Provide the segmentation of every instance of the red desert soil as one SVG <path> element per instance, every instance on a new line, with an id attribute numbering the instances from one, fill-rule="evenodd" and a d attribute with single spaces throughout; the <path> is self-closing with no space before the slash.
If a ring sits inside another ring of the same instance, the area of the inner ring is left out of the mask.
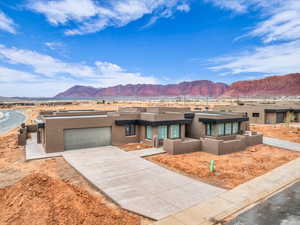
<path id="1" fill-rule="evenodd" d="M 109 225 L 114 224 L 134 225 L 139 224 L 144 225 L 152 223 L 153 221 L 123 211 L 117 206 L 104 196 L 95 188 L 91 185 L 61 157 L 49 159 L 33 160 L 28 162 L 24 162 L 24 148 L 17 145 L 16 138 L 16 132 L 14 131 L 6 135 L 0 136 L 0 224 L 3 225 L 64 225 L 89 224 L 87 225 L 105 224 Z M 98 217 L 98 222 L 92 221 Z M 42 175 L 32 175 L 37 173 Z M 89 220 L 85 217 L 91 217 Z M 105 214 L 110 213 L 112 216 Z M 49 200 L 53 197 L 53 201 Z M 95 204 L 99 204 L 96 208 Z"/>
<path id="2" fill-rule="evenodd" d="M 171 155 L 165 154 L 147 157 L 147 159 L 160 164 L 174 170 L 191 176 L 202 181 L 230 189 L 235 187 L 247 181 L 263 174 L 279 166 L 300 156 L 300 152 L 295 152 L 264 145 L 258 145 L 256 146 L 248 147 L 245 151 L 226 155 L 219 156 L 203 152 L 198 152 L 179 155 Z M 216 170 L 216 175 L 215 175 L 209 171 L 210 160 L 215 160 Z"/>
<path id="3" fill-rule="evenodd" d="M 144 143 L 131 143 L 127 144 L 119 146 L 119 148 L 120 148 L 126 151 L 131 151 L 140 150 L 148 148 L 152 148 L 152 146 Z"/>
<path id="4" fill-rule="evenodd" d="M 52 178 L 48 176 L 40 174 L 32 174 L 27 176 L 20 181 L 13 185 L 0 190 L 0 224 L 13 225 L 100 225 L 138 225 L 140 221 L 139 217 L 119 209 L 114 209 L 105 205 L 102 199 L 92 195 L 74 185 L 69 184 L 59 179 Z"/>
<path id="5" fill-rule="evenodd" d="M 252 131 L 263 133 L 264 136 L 273 138 L 277 138 L 293 142 L 297 142 L 300 143 L 300 126 L 299 128 L 286 125 L 251 125 L 250 127 Z"/>

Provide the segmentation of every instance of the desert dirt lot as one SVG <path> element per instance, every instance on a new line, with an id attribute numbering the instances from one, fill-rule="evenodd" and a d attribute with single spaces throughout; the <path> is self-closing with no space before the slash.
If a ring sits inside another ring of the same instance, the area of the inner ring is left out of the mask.
<path id="1" fill-rule="evenodd" d="M 133 151 L 140 150 L 148 148 L 152 148 L 152 146 L 144 143 L 131 143 L 127 144 L 119 146 L 118 147 L 123 150 L 128 151 Z"/>
<path id="2" fill-rule="evenodd" d="M 129 225 L 148 224 L 152 221 L 122 210 L 108 199 L 92 186 L 61 157 L 24 162 L 24 147 L 17 146 L 16 137 L 16 132 L 12 131 L 7 135 L 0 136 L 0 225 L 38 225 L 42 224 L 49 225 L 82 225 L 88 225 L 93 224 L 98 225 Z"/>
<path id="3" fill-rule="evenodd" d="M 300 127 L 296 127 L 290 126 L 287 124 L 279 124 L 277 125 L 251 125 L 250 128 L 253 131 L 263 133 L 264 136 L 268 137 L 281 139 L 293 142 L 297 142 L 300 143 Z"/>
<path id="4" fill-rule="evenodd" d="M 262 145 L 258 145 L 256 146 L 248 147 L 245 151 L 219 156 L 203 152 L 198 152 L 179 155 L 172 155 L 164 154 L 147 157 L 148 160 L 159 164 L 168 168 L 208 183 L 229 189 L 233 188 L 245 182 L 263 174 L 300 156 L 300 153 L 286 150 L 270 146 Z M 209 171 L 210 160 L 215 160 L 215 174 Z"/>

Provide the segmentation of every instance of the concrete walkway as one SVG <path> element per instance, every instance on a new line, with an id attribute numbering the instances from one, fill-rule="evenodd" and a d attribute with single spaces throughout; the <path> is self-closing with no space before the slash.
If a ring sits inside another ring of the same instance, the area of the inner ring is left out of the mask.
<path id="1" fill-rule="evenodd" d="M 228 217 L 233 217 L 238 215 L 245 209 L 271 196 L 279 191 L 283 190 L 290 185 L 299 181 L 300 181 L 300 158 L 298 158 L 261 176 L 247 182 L 210 200 L 175 214 L 153 224 L 154 225 L 215 225 L 217 221 L 221 221 Z"/>
<path id="2" fill-rule="evenodd" d="M 139 150 L 133 151 L 129 151 L 128 153 L 141 157 L 145 157 L 154 155 L 159 154 L 165 153 L 166 152 L 162 149 L 164 148 L 148 148 L 146 149 Z"/>
<path id="3" fill-rule="evenodd" d="M 136 213 L 153 219 L 158 220 L 208 200 L 225 191 L 224 189 L 218 188 L 195 180 L 163 168 L 138 156 L 129 153 L 112 146 L 64 152 L 63 156 L 67 162 L 71 165 L 93 184 L 123 208 Z"/>
<path id="4" fill-rule="evenodd" d="M 48 158 L 62 156 L 62 154 L 61 152 L 55 153 L 45 153 L 45 152 L 41 144 L 37 144 L 37 134 L 35 133 L 31 133 L 31 138 L 27 140 L 25 148 L 25 156 L 26 160 L 30 160 Z"/>
<path id="5" fill-rule="evenodd" d="M 280 139 L 265 137 L 263 139 L 263 143 L 267 145 L 269 145 L 277 147 L 300 152 L 300 143 L 291 142 Z"/>

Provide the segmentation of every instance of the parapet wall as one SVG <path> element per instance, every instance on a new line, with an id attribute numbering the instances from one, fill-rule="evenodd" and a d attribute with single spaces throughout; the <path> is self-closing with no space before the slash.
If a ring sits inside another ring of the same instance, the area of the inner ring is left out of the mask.
<path id="1" fill-rule="evenodd" d="M 201 150 L 201 141 L 197 139 L 165 139 L 163 143 L 163 149 L 168 153 L 174 155 L 187 153 L 196 152 Z"/>
<path id="2" fill-rule="evenodd" d="M 264 143 L 263 142 L 263 136 L 260 134 L 256 134 L 252 135 L 237 135 L 235 139 L 231 140 L 220 140 L 216 139 L 208 138 L 201 139 L 201 149 L 202 151 L 214 154 L 220 155 L 232 153 L 242 151 L 249 146 L 251 146 Z"/>
<path id="3" fill-rule="evenodd" d="M 189 153 L 193 152 L 202 151 L 217 155 L 222 155 L 242 151 L 249 146 L 255 145 L 263 143 L 263 136 L 260 134 L 253 134 L 249 135 L 238 135 L 233 139 L 225 140 L 210 138 L 193 139 L 189 138 L 183 139 L 165 139 L 163 143 L 163 147 L 166 152 L 173 155 Z"/>

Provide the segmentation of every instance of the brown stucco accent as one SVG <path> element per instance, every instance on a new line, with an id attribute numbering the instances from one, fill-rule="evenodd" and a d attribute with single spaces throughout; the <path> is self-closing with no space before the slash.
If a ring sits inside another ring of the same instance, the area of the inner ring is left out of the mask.
<path id="1" fill-rule="evenodd" d="M 262 139 L 262 135 L 260 134 L 256 134 L 251 136 L 245 135 L 238 135 L 234 138 L 236 139 L 226 140 L 222 140 L 210 138 L 205 138 L 201 140 L 201 147 L 202 151 L 214 154 L 219 155 L 227 154 L 236 152 L 243 151 L 246 147 L 258 144 L 262 144 L 263 140 Z"/>
<path id="2" fill-rule="evenodd" d="M 268 124 L 276 124 L 276 113 L 265 113 L 265 123 Z"/>
<path id="3" fill-rule="evenodd" d="M 163 145 L 163 149 L 168 153 L 174 155 L 187 153 L 196 152 L 201 150 L 201 143 L 200 139 L 191 139 L 188 138 L 184 139 L 165 139 Z"/>
<path id="4" fill-rule="evenodd" d="M 120 145 L 124 144 L 129 143 L 139 142 L 140 140 L 139 134 L 140 134 L 138 125 L 136 128 L 136 136 L 125 136 L 125 126 L 119 126 L 115 125 L 114 120 L 115 122 L 115 117 L 107 117 L 92 117 L 74 118 L 70 117 L 61 119 L 56 118 L 46 119 L 45 134 L 45 142 L 46 140 L 45 151 L 48 152 L 59 152 L 64 151 L 64 130 L 67 129 L 90 128 L 107 127 L 111 127 L 112 133 L 112 145 Z M 128 115 L 123 115 L 117 118 L 124 118 L 124 119 L 128 118 Z M 131 117 L 137 117 L 137 115 L 131 115 Z"/>

